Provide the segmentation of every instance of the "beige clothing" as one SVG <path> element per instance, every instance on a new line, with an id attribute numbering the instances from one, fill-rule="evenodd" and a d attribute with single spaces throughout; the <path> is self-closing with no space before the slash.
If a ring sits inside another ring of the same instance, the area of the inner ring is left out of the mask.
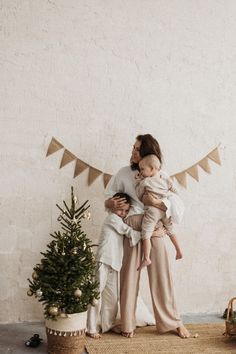
<path id="1" fill-rule="evenodd" d="M 172 184 L 170 180 L 166 178 L 165 178 L 160 175 L 160 176 L 145 177 L 145 178 L 136 179 L 136 182 L 135 189 L 138 197 L 141 201 L 145 192 L 150 192 L 154 195 L 153 196 L 163 200 L 164 203 L 166 203 L 166 200 L 172 188 Z M 166 206 L 169 205 L 168 200 Z"/>
<path id="2" fill-rule="evenodd" d="M 173 284 L 169 262 L 164 239 L 165 232 L 162 226 L 155 230 L 155 235 L 151 239 L 151 244 L 152 244 L 150 257 L 152 262 L 148 269 L 147 267 L 153 307 L 156 324 L 156 327 L 159 333 L 163 333 L 177 328 L 183 324 L 177 312 L 175 301 L 175 296 L 173 288 Z M 124 252 L 123 263 L 120 275 L 120 283 L 121 291 L 120 296 L 121 318 L 121 328 L 123 332 L 131 332 L 136 328 L 135 319 L 135 313 L 137 301 L 137 296 L 139 288 L 140 273 L 137 269 L 141 261 L 141 243 L 134 247 L 130 247 L 127 238 L 124 238 Z M 130 226 L 135 228 L 141 225 L 142 220 L 142 216 L 135 215 L 127 220 Z"/>
<path id="3" fill-rule="evenodd" d="M 172 223 L 171 218 L 166 218 L 166 213 L 160 209 L 152 206 L 145 206 L 144 208 L 144 212 L 141 230 L 141 237 L 143 240 L 150 239 L 153 233 L 157 223 L 160 221 L 162 221 L 168 235 L 171 236 L 173 233 Z"/>
<path id="4" fill-rule="evenodd" d="M 169 189 L 171 186 L 167 179 L 160 176 L 154 176 L 152 177 L 147 177 L 142 179 L 138 179 L 136 182 L 135 189 L 138 197 L 143 203 L 143 196 L 150 193 L 156 198 L 161 199 L 167 208 L 170 208 L 170 203 L 167 197 L 171 193 Z M 142 223 L 141 234 L 141 238 L 145 240 L 146 239 L 150 239 L 152 235 L 155 228 L 156 223 L 161 219 L 169 236 L 173 233 L 171 217 L 167 218 L 165 212 L 158 208 L 149 205 L 145 205 L 144 210 L 144 215 Z"/>
<path id="5" fill-rule="evenodd" d="M 151 237 L 152 245 L 151 256 L 152 264 L 148 267 L 150 287 L 153 301 L 153 306 L 156 319 L 156 324 L 158 331 L 163 332 L 179 327 L 182 324 L 177 313 L 175 303 L 173 285 L 168 260 L 164 241 L 164 237 Z M 129 239 L 124 237 L 124 252 L 120 283 L 121 289 L 121 298 L 120 302 L 121 308 L 122 331 L 126 332 L 130 332 L 134 330 L 136 326 L 135 321 L 135 312 L 139 287 L 140 271 L 137 271 L 137 267 L 141 264 L 141 243 L 134 247 L 129 247 Z M 117 192 L 124 192 L 131 196 L 133 206 L 132 211 L 133 225 L 129 222 L 130 226 L 136 229 L 134 223 L 139 229 L 142 221 L 142 216 L 133 214 L 143 214 L 143 205 L 138 198 L 135 191 L 134 180 L 135 171 L 132 171 L 130 167 L 126 166 L 120 170 L 117 174 L 112 177 L 106 188 L 106 199 L 111 197 Z M 161 223 L 157 223 L 161 226 L 155 232 L 155 236 L 163 236 L 165 233 Z"/>

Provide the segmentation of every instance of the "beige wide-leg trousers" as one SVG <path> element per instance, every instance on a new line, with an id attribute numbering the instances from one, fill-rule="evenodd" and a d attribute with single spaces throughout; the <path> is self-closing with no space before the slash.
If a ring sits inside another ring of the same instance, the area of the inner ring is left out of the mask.
<path id="1" fill-rule="evenodd" d="M 173 284 L 168 257 L 162 230 L 159 236 L 152 237 L 151 240 L 152 247 L 150 256 L 152 261 L 151 265 L 147 267 L 153 308 L 157 330 L 160 334 L 177 328 L 183 324 L 177 312 Z M 121 330 L 124 332 L 132 332 L 136 327 L 135 314 L 140 277 L 140 273 L 137 269 L 141 261 L 141 243 L 140 241 L 136 247 L 130 247 L 128 238 L 124 237 L 124 252 L 122 268 L 120 274 L 120 292 Z M 132 227 L 132 218 L 128 224 Z M 133 225 L 134 228 L 138 228 Z"/>

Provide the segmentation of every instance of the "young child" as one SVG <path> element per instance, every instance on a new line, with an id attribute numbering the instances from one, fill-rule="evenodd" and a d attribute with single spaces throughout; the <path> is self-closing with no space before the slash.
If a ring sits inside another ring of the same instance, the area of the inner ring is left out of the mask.
<path id="1" fill-rule="evenodd" d="M 108 212 L 102 227 L 96 257 L 96 261 L 98 262 L 98 266 L 96 274 L 96 278 L 99 283 L 100 298 L 94 306 L 90 306 L 88 311 L 87 328 L 87 335 L 95 339 L 99 339 L 100 337 L 99 330 L 106 332 L 115 326 L 115 321 L 118 309 L 118 274 L 121 268 L 123 256 L 123 236 L 130 238 L 132 242 L 136 243 L 140 238 L 140 232 L 134 230 L 123 221 L 129 211 L 131 204 L 131 199 L 126 193 L 117 193 L 112 197 L 118 197 L 123 198 L 125 202 L 124 206 L 117 210 L 112 212 Z"/>
<path id="2" fill-rule="evenodd" d="M 150 239 L 156 224 L 160 220 L 162 221 L 167 232 L 176 250 L 176 260 L 181 259 L 182 257 L 182 253 L 177 238 L 172 229 L 172 221 L 177 221 L 178 217 L 174 218 L 175 209 L 180 209 L 180 214 L 183 213 L 183 206 L 181 201 L 175 193 L 171 180 L 164 176 L 160 172 L 160 160 L 154 155 L 146 155 L 139 163 L 140 172 L 135 176 L 136 180 L 136 194 L 142 202 L 144 194 L 150 194 L 154 197 L 162 200 L 168 210 L 165 212 L 158 208 L 151 206 L 145 205 L 144 210 L 144 215 L 142 223 L 142 229 L 141 234 L 143 249 L 143 258 L 140 266 L 138 269 L 142 268 L 151 264 L 150 255 L 151 247 L 151 243 Z"/>

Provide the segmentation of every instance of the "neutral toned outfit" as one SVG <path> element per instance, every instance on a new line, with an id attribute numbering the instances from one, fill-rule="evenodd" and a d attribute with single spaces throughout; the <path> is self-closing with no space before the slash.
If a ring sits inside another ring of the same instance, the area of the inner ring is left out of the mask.
<path id="1" fill-rule="evenodd" d="M 172 184 L 165 178 L 161 176 L 155 176 L 135 179 L 135 189 L 138 197 L 142 202 L 144 195 L 150 194 L 156 198 L 160 199 L 165 205 L 167 209 L 167 212 L 165 212 L 160 209 L 153 206 L 145 205 L 144 208 L 144 215 L 142 223 L 141 234 L 141 239 L 150 239 L 152 235 L 155 228 L 156 224 L 161 219 L 163 223 L 168 235 L 171 236 L 173 232 L 172 222 L 171 218 L 170 203 L 168 196 L 172 193 L 171 188 Z M 169 217 L 166 217 L 168 213 Z"/>
<path id="2" fill-rule="evenodd" d="M 152 262 L 148 269 L 148 274 L 152 301 L 157 330 L 162 333 L 179 327 L 182 323 L 176 309 L 175 298 L 172 279 L 170 269 L 164 238 L 165 232 L 163 224 L 159 222 L 151 238 L 152 246 L 150 258 Z M 137 268 L 141 261 L 141 244 L 140 242 L 135 246 L 131 248 L 128 239 L 124 238 L 124 249 L 123 262 L 120 274 L 120 287 L 121 329 L 125 332 L 132 332 L 136 327 L 135 316 L 135 312 L 139 287 L 140 273 Z M 116 175 L 112 177 L 106 188 L 106 199 L 110 198 L 117 192 L 123 192 L 128 194 L 132 199 L 132 209 L 127 219 L 127 223 L 138 230 L 141 230 L 142 216 L 144 207 L 142 203 L 138 198 L 135 189 L 135 181 L 134 176 L 136 172 L 131 170 L 130 166 L 121 168 Z"/>
<path id="3" fill-rule="evenodd" d="M 109 212 L 103 224 L 100 236 L 96 257 L 98 264 L 96 275 L 96 279 L 99 283 L 100 298 L 95 306 L 90 306 L 88 312 L 87 329 L 89 333 L 95 333 L 100 330 L 99 325 L 104 333 L 109 330 L 115 325 L 115 321 L 118 309 L 118 274 L 122 266 L 123 252 L 123 235 L 125 235 L 131 244 L 135 244 L 140 238 L 140 232 L 134 230 L 129 226 L 123 222 L 122 218 L 113 213 Z"/>

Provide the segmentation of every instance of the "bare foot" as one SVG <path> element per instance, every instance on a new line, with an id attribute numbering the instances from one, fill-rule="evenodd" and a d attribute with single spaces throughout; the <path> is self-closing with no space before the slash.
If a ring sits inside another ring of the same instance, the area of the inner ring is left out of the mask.
<path id="1" fill-rule="evenodd" d="M 101 337 L 102 336 L 98 333 L 92 333 L 86 332 L 86 335 L 91 338 L 96 339 L 100 339 Z"/>
<path id="2" fill-rule="evenodd" d="M 134 336 L 134 332 L 121 332 L 121 335 L 127 338 L 132 338 Z"/>
<path id="3" fill-rule="evenodd" d="M 141 269 L 150 265 L 151 264 L 151 260 L 149 259 L 144 259 L 141 263 L 139 267 L 138 266 L 137 270 L 141 270 Z"/>
<path id="4" fill-rule="evenodd" d="M 176 260 L 182 259 L 183 257 L 183 255 L 181 251 L 177 251 L 176 254 Z"/>
<path id="5" fill-rule="evenodd" d="M 191 334 L 190 333 L 184 325 L 181 326 L 176 329 L 179 336 L 180 337 L 184 339 L 190 338 Z"/>

